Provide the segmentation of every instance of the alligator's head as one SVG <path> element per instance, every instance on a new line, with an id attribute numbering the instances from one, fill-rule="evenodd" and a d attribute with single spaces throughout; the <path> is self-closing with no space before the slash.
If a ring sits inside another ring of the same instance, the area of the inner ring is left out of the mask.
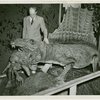
<path id="1" fill-rule="evenodd" d="M 33 51 L 37 48 L 38 48 L 38 43 L 32 39 L 19 39 L 21 38 L 17 39 L 13 41 L 11 41 L 11 47 L 14 48 L 16 47 L 21 48 L 25 48 L 30 50 Z"/>

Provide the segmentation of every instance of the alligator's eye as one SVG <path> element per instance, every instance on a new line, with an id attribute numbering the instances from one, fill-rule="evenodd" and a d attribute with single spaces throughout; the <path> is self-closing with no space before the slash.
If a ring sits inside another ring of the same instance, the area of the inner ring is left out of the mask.
<path id="1" fill-rule="evenodd" d="M 34 42 L 33 38 L 32 40 L 31 38 L 31 42 Z"/>
<path id="2" fill-rule="evenodd" d="M 32 39 L 31 38 L 30 43 L 31 45 L 35 45 L 36 43 L 36 41 L 35 41 Z"/>

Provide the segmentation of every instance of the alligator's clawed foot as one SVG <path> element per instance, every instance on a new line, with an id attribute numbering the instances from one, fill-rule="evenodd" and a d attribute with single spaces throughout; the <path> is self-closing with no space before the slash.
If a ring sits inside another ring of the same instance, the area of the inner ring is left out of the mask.
<path id="1" fill-rule="evenodd" d="M 24 81 L 22 77 L 21 76 L 17 76 L 16 79 L 16 84 L 20 86 L 21 85 L 22 85 Z"/>

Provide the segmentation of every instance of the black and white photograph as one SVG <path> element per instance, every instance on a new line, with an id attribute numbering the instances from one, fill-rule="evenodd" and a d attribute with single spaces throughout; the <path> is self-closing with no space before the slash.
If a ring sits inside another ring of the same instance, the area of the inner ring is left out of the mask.
<path id="1" fill-rule="evenodd" d="M 83 95 L 81 96 L 96 95 L 100 95 L 100 3 L 71 3 L 66 2 L 62 3 L 22 3 L 0 4 L 0 96 L 45 96 L 43 95 L 50 96 L 75 96 Z"/>

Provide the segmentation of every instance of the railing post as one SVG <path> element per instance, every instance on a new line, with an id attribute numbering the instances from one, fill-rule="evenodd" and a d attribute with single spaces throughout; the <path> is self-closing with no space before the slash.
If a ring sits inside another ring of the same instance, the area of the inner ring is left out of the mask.
<path id="1" fill-rule="evenodd" d="M 73 85 L 75 86 L 70 87 L 69 94 L 70 95 L 76 95 L 77 89 L 77 85 Z"/>
<path id="2" fill-rule="evenodd" d="M 61 22 L 61 3 L 59 6 L 59 26 Z"/>

